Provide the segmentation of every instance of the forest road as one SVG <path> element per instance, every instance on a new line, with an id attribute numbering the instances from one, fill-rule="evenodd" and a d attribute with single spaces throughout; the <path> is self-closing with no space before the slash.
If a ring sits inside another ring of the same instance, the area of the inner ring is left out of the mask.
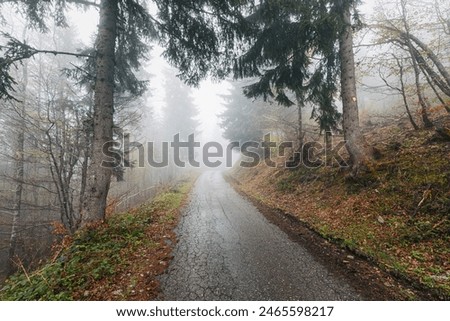
<path id="1" fill-rule="evenodd" d="M 236 192 L 225 180 L 220 171 L 210 171 L 204 173 L 198 178 L 177 230 L 179 241 L 174 249 L 174 257 L 167 272 L 160 278 L 162 290 L 161 300 L 262 300 L 358 300 L 363 299 L 344 279 L 336 275 L 321 264 L 300 244 L 293 241 L 275 225 L 269 222 L 251 203 Z"/>

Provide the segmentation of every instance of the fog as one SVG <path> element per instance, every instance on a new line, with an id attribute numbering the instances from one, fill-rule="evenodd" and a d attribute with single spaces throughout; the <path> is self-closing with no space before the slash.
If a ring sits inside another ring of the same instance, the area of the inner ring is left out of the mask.
<path id="1" fill-rule="evenodd" d="M 295 105 L 288 108 L 280 106 L 269 97 L 268 101 L 244 98 L 241 87 L 253 81 L 246 79 L 236 82 L 229 78 L 225 80 L 203 79 L 197 87 L 189 87 L 176 77 L 178 71 L 163 58 L 164 49 L 157 43 L 148 43 L 151 48 L 148 58 L 136 72 L 138 80 L 149 80 L 148 89 L 142 96 L 136 97 L 122 93 L 115 98 L 114 123 L 114 139 L 120 142 L 121 164 L 115 172 L 108 199 L 111 213 L 127 210 L 154 196 L 158 189 L 196 171 L 213 168 L 204 165 L 202 147 L 210 142 L 220 143 L 223 154 L 231 142 L 249 140 L 261 141 L 266 133 L 270 133 L 276 142 L 297 140 L 304 130 L 306 139 L 316 141 L 323 140 L 323 128 L 319 128 L 317 115 L 312 117 L 313 105 L 303 107 L 303 130 L 299 129 L 297 109 Z M 36 253 L 24 263 L 31 265 L 50 250 L 52 224 L 56 221 L 75 230 L 73 221 L 80 219 L 79 210 L 85 189 L 90 143 L 90 129 L 94 104 L 92 90 L 86 83 L 91 75 L 87 75 L 80 87 L 80 77 L 71 77 L 78 72 L 89 73 L 82 69 L 85 58 L 54 54 L 40 54 L 15 65 L 10 74 L 17 80 L 15 87 L 19 100 L 0 101 L 2 108 L 0 116 L 2 146 L 0 161 L 1 188 L 0 199 L 3 205 L 0 209 L 0 262 L 6 266 L 11 228 L 16 211 L 17 186 L 25 185 L 21 221 L 24 236 L 18 254 Z M 415 85 L 409 57 L 405 50 L 394 46 L 386 31 L 382 32 L 370 25 L 383 20 L 393 25 L 398 24 L 398 7 L 387 0 L 379 2 L 364 1 L 359 8 L 363 22 L 368 25 L 357 33 L 354 42 L 360 117 L 362 126 L 390 117 L 403 124 L 405 120 L 405 104 L 398 91 L 399 73 L 392 59 L 394 53 L 405 65 L 405 99 L 412 109 L 412 117 L 419 122 L 423 113 L 417 100 L 417 88 L 421 88 L 430 107 L 440 104 L 427 82 L 425 71 L 418 79 L 421 83 Z M 93 47 L 99 18 L 97 10 L 70 10 L 67 15 L 69 28 L 61 29 L 50 22 L 47 34 L 26 27 L 25 18 L 14 9 L 2 4 L 1 46 L 6 43 L 8 34 L 38 49 L 70 52 Z M 445 67 L 450 66 L 448 46 L 449 34 L 439 32 L 439 23 L 426 20 L 432 9 L 428 2 L 427 12 L 416 9 L 408 16 L 414 33 L 434 49 Z M 198 167 L 184 152 L 178 157 L 186 166 L 177 166 L 172 149 L 167 166 L 150 166 L 149 159 L 164 162 L 164 143 L 178 139 L 181 144 L 189 141 L 192 133 L 200 144 L 195 153 L 195 159 L 201 163 Z M 23 179 L 17 179 L 17 156 L 24 153 L 22 161 Z M 342 111 L 339 91 L 334 97 L 338 110 Z M 223 163 L 218 168 L 222 171 L 227 165 L 225 156 L 217 158 Z M 231 164 L 236 163 L 241 154 L 234 152 Z M 450 13 L 446 7 L 441 13 L 450 20 Z M 385 12 L 377 12 L 380 3 L 385 4 Z M 332 132 L 337 136 L 343 136 L 339 127 Z M 293 99 L 293 92 L 288 92 L 287 97 Z M 127 141 L 133 147 L 127 150 Z M 225 115 L 230 110 L 236 114 Z M 55 177 L 55 172 L 65 177 Z M 423 60 L 429 62 L 429 56 Z"/>
<path id="2" fill-rule="evenodd" d="M 230 142 L 223 137 L 223 128 L 219 125 L 220 121 L 218 117 L 225 110 L 224 102 L 221 96 L 229 93 L 231 79 L 222 81 L 215 81 L 207 79 L 202 81 L 198 88 L 191 88 L 191 94 L 198 112 L 197 118 L 200 123 L 195 138 L 203 143 L 214 141 L 221 143 L 225 146 Z M 168 69 L 176 71 L 162 56 L 164 48 L 153 42 L 150 61 L 144 64 L 143 69 L 151 75 L 149 88 L 147 94 L 150 98 L 147 107 L 151 109 L 153 113 L 151 117 L 146 118 L 142 133 L 134 133 L 139 139 L 148 140 L 152 139 L 151 127 L 155 125 L 155 121 L 161 118 L 164 112 L 165 104 L 164 83 L 163 70 Z M 388 113 L 392 112 L 392 106 L 398 103 L 399 97 L 388 92 L 377 74 L 359 73 L 358 84 L 358 90 L 360 109 L 369 115 Z M 69 18 L 73 23 L 78 40 L 87 45 L 94 42 L 98 19 L 98 13 L 94 8 L 86 11 L 74 10 L 70 13 Z M 373 32 L 364 30 L 357 34 L 355 48 L 356 60 L 358 65 L 367 61 L 369 57 L 375 56 L 384 49 L 380 46 L 372 46 L 375 36 Z M 374 13 L 374 9 L 382 3 L 389 3 L 389 1 L 364 1 L 357 7 L 364 22 L 370 23 Z M 309 119 L 309 108 L 305 112 L 305 117 Z"/>

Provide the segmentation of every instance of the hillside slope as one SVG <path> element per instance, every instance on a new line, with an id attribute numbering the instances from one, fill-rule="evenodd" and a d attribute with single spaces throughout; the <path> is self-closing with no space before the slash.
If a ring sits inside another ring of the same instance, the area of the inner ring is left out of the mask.
<path id="1" fill-rule="evenodd" d="M 138 207 L 123 213 L 112 215 L 104 223 L 79 231 L 73 237 L 66 236 L 61 244 L 56 245 L 54 257 L 35 271 L 20 270 L 6 280 L 5 286 L 0 291 L 0 300 L 23 301 L 42 300 L 46 301 L 65 300 L 148 300 L 155 299 L 159 293 L 159 283 L 157 276 L 165 271 L 171 259 L 172 245 L 176 243 L 176 237 L 173 229 L 177 225 L 180 209 L 187 198 L 195 178 L 191 178 L 174 186 L 165 188 L 152 200 Z"/>
<path id="2" fill-rule="evenodd" d="M 371 144 L 377 148 L 378 160 L 374 162 L 369 172 L 356 179 L 349 176 L 348 171 L 335 167 L 324 167 L 316 169 L 299 168 L 294 170 L 282 168 L 270 168 L 264 165 L 249 169 L 236 167 L 231 174 L 238 182 L 241 191 L 264 204 L 294 216 L 325 238 L 339 244 L 372 261 L 383 269 L 411 283 L 417 288 L 424 289 L 439 299 L 448 299 L 450 295 L 450 143 L 437 139 L 433 131 L 402 131 L 396 125 L 371 132 L 367 137 Z M 285 160 L 279 159 L 280 164 Z"/>

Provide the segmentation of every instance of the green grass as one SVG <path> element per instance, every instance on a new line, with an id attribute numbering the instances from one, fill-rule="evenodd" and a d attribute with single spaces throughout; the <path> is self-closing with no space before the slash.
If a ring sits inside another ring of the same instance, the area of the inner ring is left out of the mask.
<path id="1" fill-rule="evenodd" d="M 242 183 L 248 193 L 263 195 L 261 201 L 270 206 L 274 204 L 284 211 L 294 214 L 325 238 L 373 259 L 380 267 L 406 277 L 416 283 L 434 290 L 441 297 L 450 298 L 450 272 L 447 264 L 450 252 L 450 190 L 450 167 L 448 145 L 444 143 L 434 143 L 430 142 L 434 132 L 428 131 L 402 133 L 403 137 L 392 136 L 392 144 L 400 146 L 393 149 L 384 145 L 377 146 L 382 152 L 382 158 L 370 164 L 368 171 L 360 173 L 356 178 L 339 169 L 333 168 L 285 170 L 270 175 L 276 178 L 273 183 L 261 180 L 256 172 Z M 258 185 L 250 183 L 257 180 Z"/>
<path id="2" fill-rule="evenodd" d="M 182 205 L 182 201 L 190 189 L 191 183 L 186 183 L 160 194 L 152 201 L 128 212 L 115 215 L 99 227 L 80 231 L 74 236 L 70 246 L 63 250 L 55 260 L 44 265 L 39 269 L 28 274 L 21 271 L 9 277 L 0 293 L 0 300 L 17 301 L 26 301 L 43 300 L 47 301 L 62 300 L 74 300 L 94 283 L 101 280 L 105 281 L 112 278 L 120 271 L 127 268 L 128 261 L 127 257 L 141 247 L 157 246 L 146 235 L 146 230 L 153 221 L 152 214 L 156 211 L 165 211 L 167 220 L 175 219 L 174 212 Z"/>

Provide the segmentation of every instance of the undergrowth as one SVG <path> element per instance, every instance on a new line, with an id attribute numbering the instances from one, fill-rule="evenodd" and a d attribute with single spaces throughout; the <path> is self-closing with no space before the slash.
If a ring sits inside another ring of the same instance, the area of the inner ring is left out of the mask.
<path id="1" fill-rule="evenodd" d="M 147 230 L 151 224 L 154 224 L 154 213 L 163 211 L 164 215 L 158 215 L 159 219 L 163 217 L 168 220 L 173 220 L 175 211 L 180 207 L 190 188 L 191 183 L 185 183 L 176 187 L 161 193 L 151 202 L 124 213 L 112 216 L 99 226 L 83 230 L 76 233 L 64 248 L 49 262 L 37 270 L 27 273 L 24 269 L 9 277 L 0 293 L 0 300 L 17 301 L 15 300 L 26 301 L 43 300 L 47 301 L 60 300 L 72 300 L 85 299 L 82 295 L 98 281 L 111 282 L 116 274 L 126 270 L 130 263 L 128 258 L 141 248 L 157 246 L 146 234 Z"/>
<path id="2" fill-rule="evenodd" d="M 442 298 L 450 298 L 450 143 L 431 141 L 433 131 L 416 131 L 392 136 L 387 144 L 375 146 L 382 152 L 382 157 L 373 163 L 369 171 L 356 178 L 349 176 L 343 169 L 329 168 L 288 170 L 282 169 L 273 170 L 259 168 L 257 176 L 251 171 L 237 173 L 241 188 L 246 192 L 260 199 L 268 205 L 292 214 L 308 224 L 325 238 L 335 240 L 342 246 L 366 255 L 385 269 L 401 275 L 421 286 L 433 290 Z"/>

